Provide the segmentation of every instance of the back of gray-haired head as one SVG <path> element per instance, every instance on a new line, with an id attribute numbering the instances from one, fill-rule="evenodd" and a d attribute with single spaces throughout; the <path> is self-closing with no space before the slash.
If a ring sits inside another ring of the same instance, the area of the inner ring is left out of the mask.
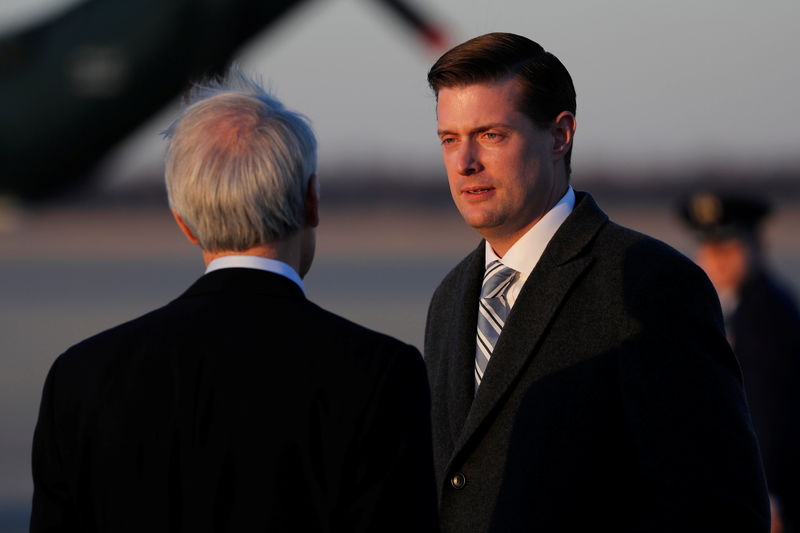
<path id="1" fill-rule="evenodd" d="M 224 79 L 196 86 L 187 94 L 187 105 L 165 133 L 168 141 L 165 176 L 170 205 L 197 237 L 202 248 L 209 251 L 242 251 L 257 245 L 286 239 L 305 224 L 304 206 L 310 176 L 316 171 L 316 140 L 307 118 L 286 108 L 256 83 L 237 70 L 232 70 Z"/>

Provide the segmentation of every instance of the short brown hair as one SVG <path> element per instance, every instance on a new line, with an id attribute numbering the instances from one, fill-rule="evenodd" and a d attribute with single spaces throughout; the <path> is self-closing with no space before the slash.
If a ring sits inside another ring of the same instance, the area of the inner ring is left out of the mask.
<path id="1" fill-rule="evenodd" d="M 428 73 L 428 83 L 438 97 L 439 89 L 466 86 L 481 83 L 489 83 L 513 77 L 518 80 L 522 89 L 522 101 L 517 103 L 521 109 L 539 128 L 549 128 L 555 118 L 564 110 L 576 114 L 576 94 L 570 74 L 557 57 L 546 51 L 537 43 L 525 37 L 509 33 L 495 32 L 476 37 L 453 48 L 440 57 Z M 570 172 L 571 146 L 564 159 L 568 176 Z"/>

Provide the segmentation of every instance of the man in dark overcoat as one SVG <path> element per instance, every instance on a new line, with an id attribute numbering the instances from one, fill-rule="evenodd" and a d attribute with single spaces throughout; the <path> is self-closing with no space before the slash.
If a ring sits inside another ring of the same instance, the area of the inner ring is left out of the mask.
<path id="1" fill-rule="evenodd" d="M 434 455 L 443 532 L 480 532 L 693 531 L 766 532 L 769 527 L 768 499 L 758 447 L 744 395 L 739 367 L 725 339 L 719 303 L 709 280 L 695 264 L 665 244 L 611 222 L 588 193 L 574 191 L 569 182 L 571 149 L 576 128 L 574 87 L 568 72 L 557 58 L 532 41 L 514 34 L 493 33 L 467 41 L 442 55 L 427 76 L 437 98 L 438 133 L 453 200 L 463 217 L 485 240 L 444 278 L 430 302 L 425 338 L 425 355 L 432 391 Z"/>

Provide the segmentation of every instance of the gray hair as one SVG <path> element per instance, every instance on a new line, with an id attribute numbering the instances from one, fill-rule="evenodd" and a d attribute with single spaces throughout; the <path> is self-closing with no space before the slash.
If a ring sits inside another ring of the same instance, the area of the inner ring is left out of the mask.
<path id="1" fill-rule="evenodd" d="M 165 176 L 170 206 L 191 230 L 205 251 L 242 251 L 260 244 L 283 240 L 301 228 L 305 222 L 305 200 L 310 177 L 316 170 L 316 140 L 308 121 L 304 116 L 287 109 L 256 82 L 246 76 L 234 68 L 224 79 L 195 86 L 187 95 L 185 108 L 164 133 L 168 141 Z"/>

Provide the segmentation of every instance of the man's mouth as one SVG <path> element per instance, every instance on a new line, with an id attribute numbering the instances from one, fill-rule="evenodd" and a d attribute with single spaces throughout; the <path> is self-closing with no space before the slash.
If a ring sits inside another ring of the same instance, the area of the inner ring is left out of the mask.
<path id="1" fill-rule="evenodd" d="M 480 194 L 488 192 L 494 189 L 494 187 L 476 187 L 478 188 L 474 188 L 466 189 L 464 192 L 469 195 Z"/>

